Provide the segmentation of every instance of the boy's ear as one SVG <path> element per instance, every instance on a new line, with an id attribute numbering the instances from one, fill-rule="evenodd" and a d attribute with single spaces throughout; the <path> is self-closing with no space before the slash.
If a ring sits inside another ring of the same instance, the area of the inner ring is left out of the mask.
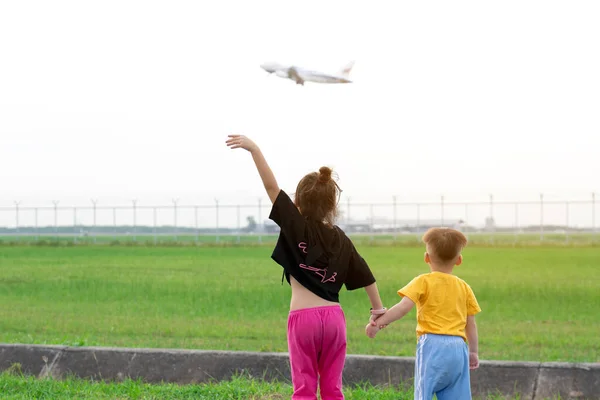
<path id="1" fill-rule="evenodd" d="M 425 263 L 428 263 L 428 265 L 431 261 L 429 254 L 426 252 L 425 251 L 424 258 Z"/>
<path id="2" fill-rule="evenodd" d="M 461 253 L 458 258 L 455 265 L 457 266 L 461 265 L 463 261 L 463 257 Z"/>

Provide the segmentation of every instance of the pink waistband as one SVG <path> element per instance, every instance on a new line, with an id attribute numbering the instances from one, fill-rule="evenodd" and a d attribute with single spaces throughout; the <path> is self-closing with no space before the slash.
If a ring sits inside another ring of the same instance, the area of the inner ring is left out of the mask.
<path id="1" fill-rule="evenodd" d="M 288 313 L 291 315 L 300 313 L 317 311 L 321 310 L 332 309 L 338 309 L 342 310 L 341 305 L 332 305 L 328 306 L 322 306 L 305 308 L 294 310 L 292 310 Z"/>

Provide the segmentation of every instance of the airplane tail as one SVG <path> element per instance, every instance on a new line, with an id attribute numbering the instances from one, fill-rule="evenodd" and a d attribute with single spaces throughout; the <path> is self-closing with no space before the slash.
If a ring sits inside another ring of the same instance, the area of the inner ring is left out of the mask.
<path id="1" fill-rule="evenodd" d="M 354 61 L 351 61 L 340 71 L 341 75 L 347 77 L 349 76 L 352 69 L 354 65 Z"/>

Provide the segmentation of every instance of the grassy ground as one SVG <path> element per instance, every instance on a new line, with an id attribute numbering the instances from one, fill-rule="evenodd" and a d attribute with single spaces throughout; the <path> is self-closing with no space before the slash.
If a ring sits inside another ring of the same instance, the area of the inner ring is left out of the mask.
<path id="1" fill-rule="evenodd" d="M 100 246 L 68 247 L 0 246 L 0 342 L 137 347 L 155 347 L 265 351 L 287 351 L 286 331 L 290 289 L 287 283 L 281 286 L 281 268 L 269 259 L 271 247 L 146 247 Z M 597 272 L 600 256 L 598 248 L 486 248 L 470 247 L 464 252 L 465 263 L 455 271 L 472 285 L 483 311 L 478 318 L 481 359 L 505 360 L 600 362 L 600 353 L 598 307 L 600 303 L 600 279 Z M 348 353 L 359 354 L 413 356 L 415 345 L 415 310 L 371 340 L 363 334 L 368 315 L 369 303 L 363 290 L 348 292 L 343 290 L 340 297 L 348 322 Z M 414 276 L 428 269 L 422 261 L 423 248 L 414 247 L 358 247 L 374 270 L 384 302 L 388 307 L 400 299 L 395 292 Z"/>
<path id="2" fill-rule="evenodd" d="M 0 245 L 36 244 L 53 245 L 77 244 L 116 245 L 195 245 L 229 245 L 233 244 L 250 245 L 257 245 L 262 244 L 273 245 L 276 241 L 278 235 L 264 235 L 246 234 L 236 235 L 226 234 L 222 235 L 192 234 L 161 234 L 155 236 L 151 234 L 109 235 L 96 235 L 92 234 L 85 236 L 76 233 L 72 235 L 65 234 L 40 236 L 28 235 L 15 236 L 5 235 L 0 236 Z M 498 232 L 496 233 L 468 233 L 470 243 L 475 245 L 498 246 L 544 246 L 548 245 L 569 246 L 600 246 L 600 233 L 516 233 Z M 357 233 L 349 235 L 357 245 L 392 245 L 421 246 L 421 234 L 380 234 Z"/>
<path id="3" fill-rule="evenodd" d="M 94 382 L 72 378 L 60 381 L 49 379 L 39 379 L 4 373 L 0 375 L 0 391 L 3 399 L 19 400 L 32 399 L 40 400 L 87 399 L 141 399 L 171 400 L 178 399 L 234 400 L 281 400 L 290 398 L 292 391 L 290 384 L 280 383 L 271 383 L 244 377 L 237 377 L 231 380 L 212 384 L 198 385 L 186 385 L 182 386 L 171 384 L 150 385 L 137 381 L 130 380 L 119 383 Z M 344 387 L 345 399 L 366 400 L 408 400 L 413 398 L 412 388 L 381 388 L 368 385 Z M 506 398 L 499 396 L 489 396 L 485 400 L 498 400 Z"/>

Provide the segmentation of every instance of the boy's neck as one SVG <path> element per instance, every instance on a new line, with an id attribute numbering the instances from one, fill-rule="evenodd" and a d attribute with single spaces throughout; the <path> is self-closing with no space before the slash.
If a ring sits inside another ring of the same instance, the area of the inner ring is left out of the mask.
<path id="1" fill-rule="evenodd" d="M 455 266 L 442 266 L 433 264 L 429 264 L 431 272 L 439 272 L 441 273 L 452 274 L 454 267 Z"/>

